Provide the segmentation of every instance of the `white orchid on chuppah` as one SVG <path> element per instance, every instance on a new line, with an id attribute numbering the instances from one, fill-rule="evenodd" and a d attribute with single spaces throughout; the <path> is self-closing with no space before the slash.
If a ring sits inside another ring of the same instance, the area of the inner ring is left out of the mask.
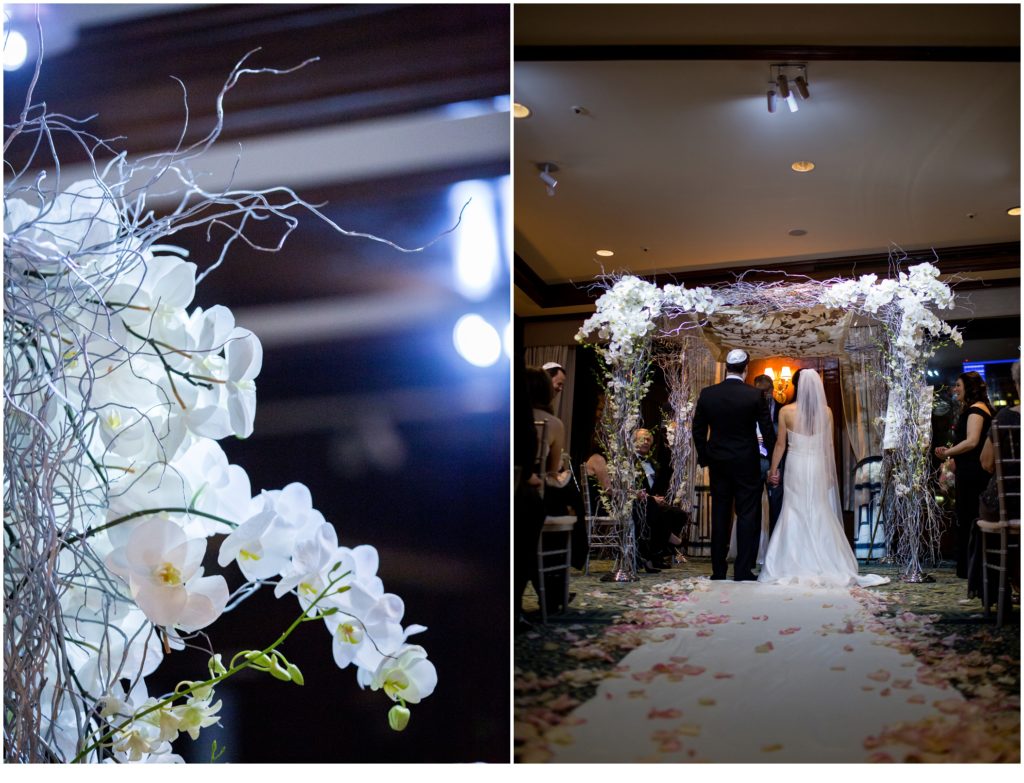
<path id="1" fill-rule="evenodd" d="M 883 337 L 880 346 L 880 386 L 888 392 L 888 412 L 884 422 L 891 447 L 885 453 L 890 523 L 885 529 L 897 546 L 895 554 L 907 581 L 920 581 L 922 560 L 937 560 L 941 518 L 933 494 L 927 489 L 931 477 L 925 363 L 945 340 L 963 344 L 960 333 L 933 311 L 953 308 L 954 294 L 935 265 L 925 262 L 903 268 L 908 258 L 896 248 L 890 254 L 890 277 L 881 280 L 873 273 L 854 279 L 814 280 L 777 273 L 783 279 L 769 283 L 749 282 L 740 277 L 735 283 L 696 288 L 668 283 L 662 288 L 634 276 L 605 276 L 596 285 L 605 291 L 597 300 L 595 314 L 585 321 L 576 336 L 578 342 L 592 344 L 601 360 L 607 392 L 599 435 L 609 464 L 610 490 L 606 500 L 622 534 L 613 579 L 633 579 L 634 545 L 631 507 L 638 487 L 639 467 L 633 452 L 633 435 L 640 426 L 639 407 L 649 385 L 653 342 L 678 337 L 707 324 L 713 314 L 742 313 L 754 322 L 782 311 L 822 309 L 857 313 L 881 324 Z M 699 388 L 675 389 L 671 397 L 677 422 L 688 421 L 686 406 L 694 404 Z"/>
<path id="2" fill-rule="evenodd" d="M 201 143 L 131 162 L 122 153 L 88 179 L 64 184 L 58 160 L 39 161 L 51 134 L 66 134 L 90 149 L 108 149 L 68 120 L 30 102 L 17 123 L 9 129 L 5 148 L 28 146 L 28 163 L 9 165 L 4 194 L 4 622 L 5 752 L 7 761 L 178 762 L 170 744 L 183 732 L 194 738 L 221 719 L 216 686 L 246 668 L 261 671 L 280 681 L 303 685 L 303 675 L 280 648 L 303 623 L 320 621 L 330 634 L 338 667 L 354 666 L 359 687 L 383 690 L 393 705 L 386 719 L 398 731 L 409 723 L 409 707 L 432 694 L 438 678 L 425 650 L 406 641 L 423 626 L 402 626 L 405 607 L 400 597 L 385 592 L 372 546 L 341 546 L 334 528 L 315 507 L 308 489 L 299 482 L 253 496 L 245 470 L 229 463 L 217 439 L 252 434 L 262 349 L 258 336 L 237 326 L 228 307 L 192 308 L 199 266 L 166 239 L 183 228 L 218 223 L 240 239 L 247 219 L 281 218 L 288 234 L 297 222 L 286 210 L 300 208 L 328 220 L 289 190 L 204 192 L 188 166 L 217 140 L 221 122 Z M 265 585 L 274 585 L 275 597 L 296 596 L 296 619 L 274 641 L 221 658 L 201 632 Z M 188 646 L 209 652 L 209 674 L 160 696 L 150 696 L 145 682 L 167 654 Z M 222 568 L 237 566 L 246 582 L 232 593 L 223 575 L 205 573 L 201 563 L 213 537 L 221 535 L 217 561 Z M 151 189 L 163 174 L 178 182 L 177 207 L 163 213 L 147 204 Z M 242 59 L 218 99 L 244 74 L 290 72 L 242 67 Z"/>

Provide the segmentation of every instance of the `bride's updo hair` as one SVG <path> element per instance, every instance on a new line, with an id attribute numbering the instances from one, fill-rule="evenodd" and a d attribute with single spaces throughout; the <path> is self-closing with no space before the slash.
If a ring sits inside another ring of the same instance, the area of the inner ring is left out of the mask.
<path id="1" fill-rule="evenodd" d="M 804 371 L 805 368 L 798 368 L 791 378 L 791 381 L 793 388 L 794 395 L 793 398 L 796 402 L 799 385 L 800 374 Z"/>

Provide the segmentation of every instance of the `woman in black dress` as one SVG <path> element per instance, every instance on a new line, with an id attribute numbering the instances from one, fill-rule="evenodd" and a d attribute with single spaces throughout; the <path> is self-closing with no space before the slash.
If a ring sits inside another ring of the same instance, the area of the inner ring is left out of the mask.
<path id="1" fill-rule="evenodd" d="M 955 463 L 957 566 L 957 577 L 968 579 L 968 597 L 980 596 L 982 590 L 981 557 L 981 540 L 975 523 L 978 516 L 979 496 L 988 483 L 990 474 L 982 468 L 979 460 L 995 410 L 987 398 L 987 386 L 979 373 L 971 371 L 960 375 L 953 390 L 961 404 L 960 414 L 955 430 L 955 445 L 935 448 L 935 455 L 941 459 L 953 456 Z"/>

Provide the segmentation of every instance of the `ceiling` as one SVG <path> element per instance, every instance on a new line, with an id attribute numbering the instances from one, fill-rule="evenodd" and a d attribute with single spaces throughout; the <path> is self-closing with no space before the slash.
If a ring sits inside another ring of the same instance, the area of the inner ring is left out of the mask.
<path id="1" fill-rule="evenodd" d="M 515 7 L 514 99 L 532 109 L 531 117 L 515 121 L 515 314 L 529 317 L 587 310 L 593 299 L 583 286 L 604 270 L 706 283 L 731 279 L 731 273 L 749 269 L 780 269 L 820 277 L 885 269 L 891 244 L 927 258 L 934 247 L 942 272 L 971 274 L 1019 286 L 1019 220 L 1005 211 L 1020 204 L 1020 117 L 1019 6 L 527 6 Z M 792 114 L 783 103 L 770 115 L 766 100 L 771 62 L 806 62 L 810 97 Z M 549 197 L 537 169 L 545 161 L 558 166 L 556 196 Z M 796 174 L 789 165 L 802 160 L 814 161 L 814 171 Z M 597 249 L 613 250 L 613 258 L 596 257 Z"/>

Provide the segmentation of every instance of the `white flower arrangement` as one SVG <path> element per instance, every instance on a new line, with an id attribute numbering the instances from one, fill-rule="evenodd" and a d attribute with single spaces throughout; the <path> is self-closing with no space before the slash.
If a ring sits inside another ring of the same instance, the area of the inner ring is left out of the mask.
<path id="1" fill-rule="evenodd" d="M 245 469 L 229 463 L 217 440 L 252 434 L 262 349 L 258 336 L 236 325 L 228 307 L 191 308 L 198 272 L 183 249 L 160 244 L 181 222 L 208 223 L 230 214 L 279 214 L 264 194 L 222 193 L 210 199 L 193 181 L 185 163 L 206 147 L 164 156 L 158 165 L 179 175 L 185 195 L 172 217 L 158 222 L 145 213 L 145 191 L 125 191 L 133 169 L 121 158 L 122 170 L 55 190 L 11 176 L 4 191 L 4 295 L 5 425 L 4 436 L 5 742 L 8 761 L 178 762 L 170 744 L 183 732 L 193 738 L 220 719 L 215 686 L 246 668 L 301 686 L 304 676 L 279 648 L 303 622 L 316 621 L 328 634 L 338 668 L 355 667 L 358 685 L 382 691 L 395 706 L 387 718 L 393 729 L 406 728 L 408 708 L 433 693 L 438 676 L 424 649 L 407 641 L 424 627 L 403 624 L 404 602 L 383 587 L 373 546 L 341 547 L 334 529 L 314 507 L 308 489 L 299 483 L 253 496 Z M 209 673 L 160 697 L 150 697 L 145 682 L 170 651 L 202 643 L 202 631 L 265 584 L 296 599 L 296 621 L 261 649 L 240 651 L 226 664 L 210 649 Z M 200 566 L 212 536 L 225 534 L 216 560 L 222 568 L 236 564 L 247 581 L 232 594 L 222 574 L 207 574 Z M 45 114 L 13 132 L 46 131 L 51 118 Z"/>
<path id="2" fill-rule="evenodd" d="M 927 448 L 930 431 L 922 414 L 922 398 L 917 382 L 938 341 L 948 339 L 961 346 L 962 334 L 936 315 L 933 309 L 951 309 L 955 303 L 951 287 L 939 280 L 940 271 L 931 263 L 920 263 L 900 272 L 897 264 L 895 278 L 880 279 L 872 273 L 857 279 L 765 284 L 741 282 L 709 288 L 693 288 L 669 284 L 661 291 L 653 284 L 628 276 L 617 279 L 597 301 L 595 314 L 584 323 L 575 338 L 581 343 L 596 334 L 595 347 L 605 362 L 609 394 L 604 425 L 610 475 L 616 479 L 614 506 L 621 515 L 628 506 L 635 468 L 631 463 L 631 439 L 646 383 L 651 343 L 656 336 L 669 336 L 672 331 L 656 332 L 658 317 L 694 314 L 698 322 L 727 306 L 766 314 L 787 305 L 795 309 L 818 306 L 857 311 L 883 322 L 885 337 L 882 345 L 884 382 L 892 392 L 885 424 L 896 445 L 887 460 L 896 498 L 895 523 L 886 530 L 899 530 L 900 557 L 910 573 L 919 572 L 920 546 L 934 551 L 938 544 L 938 515 L 933 496 L 926 492 L 928 469 Z M 676 418 L 683 421 L 688 411 L 676 411 Z M 922 493 L 926 504 L 917 502 Z"/>

